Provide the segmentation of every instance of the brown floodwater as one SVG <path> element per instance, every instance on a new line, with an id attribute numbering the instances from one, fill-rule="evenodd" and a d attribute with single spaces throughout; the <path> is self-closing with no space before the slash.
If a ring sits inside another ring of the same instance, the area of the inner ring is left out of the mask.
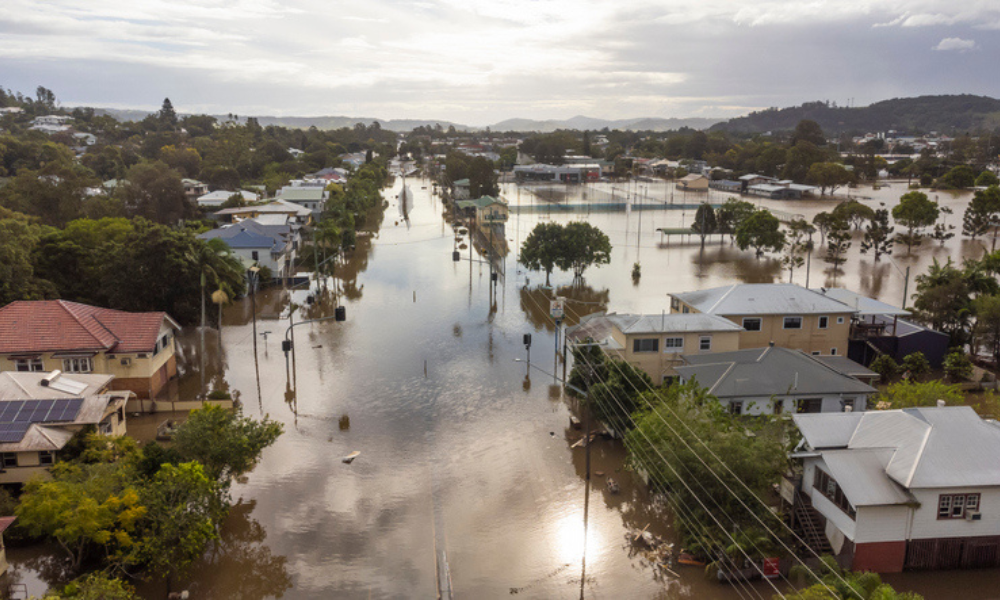
<path id="1" fill-rule="evenodd" d="M 586 271 L 584 284 L 574 285 L 571 274 L 553 273 L 555 293 L 568 297 L 568 321 L 597 310 L 656 312 L 668 309 L 667 293 L 742 282 L 787 282 L 788 274 L 774 258 L 759 259 L 713 237 L 702 250 L 697 240 L 661 239 L 655 228 L 690 225 L 694 210 L 637 209 L 630 212 L 549 211 L 546 203 L 593 204 L 632 194 L 646 205 L 721 203 L 727 195 L 682 193 L 669 184 L 554 186 L 534 190 L 504 185 L 505 197 L 533 212 L 513 212 L 505 233 L 511 251 L 503 260 L 506 275 L 491 287 L 487 263 L 451 260 L 455 234 L 426 181 L 410 180 L 413 197 L 404 219 L 396 201 L 400 183 L 384 194 L 390 203 L 381 226 L 363 237 L 324 291 L 297 289 L 270 289 L 256 296 L 257 360 L 255 365 L 252 303 L 247 299 L 225 308 L 221 338 L 214 328 L 205 333 L 204 368 L 199 331 L 188 331 L 181 337 L 182 375 L 169 394 L 186 400 L 212 389 L 229 389 L 250 416 L 267 415 L 285 424 L 285 432 L 244 482 L 233 484 L 234 507 L 218 541 L 179 586 L 191 589 L 193 599 L 234 599 L 576 598 L 697 599 L 770 598 L 775 590 L 762 581 L 741 588 L 713 583 L 695 567 L 679 567 L 676 575 L 656 571 L 632 545 L 630 536 L 647 525 L 653 533 L 673 540 L 670 513 L 624 470 L 621 445 L 603 440 L 593 443 L 589 492 L 583 448 L 572 447 L 582 434 L 569 425 L 570 404 L 554 376 L 563 372 L 553 353 L 555 341 L 543 274 L 526 272 L 516 264 L 517 248 L 538 221 L 584 219 L 606 231 L 614 246 L 610 264 Z M 942 247 L 928 242 L 907 257 L 905 248 L 877 264 L 858 253 L 857 235 L 843 273 L 831 272 L 818 249 L 811 260 L 810 285 L 842 285 L 899 304 L 907 265 L 915 278 L 934 258 L 979 256 L 984 245 L 955 238 Z M 998 571 L 893 575 L 892 584 L 936 598 L 998 598 Z M 55 548 L 8 548 L 14 580 L 26 583 L 35 596 L 62 576 Z M 338 304 L 346 307 L 347 320 L 296 325 L 294 370 L 281 351 L 291 302 L 301 306 L 294 319 L 330 317 Z M 834 207 L 836 199 L 794 202 L 762 201 L 762 205 L 807 216 Z M 868 205 L 893 204 L 906 187 L 895 183 L 886 189 L 860 191 Z M 131 418 L 129 430 L 148 438 L 167 414 Z M 956 210 L 950 219 L 958 226 L 969 194 L 940 195 L 940 201 Z M 139 586 L 145 598 L 166 597 L 160 581 Z M 523 333 L 533 333 L 530 374 L 524 362 Z M 608 475 L 622 484 L 617 496 L 605 490 Z M 634 261 L 643 265 L 639 283 L 630 278 Z M 340 459 L 354 450 L 362 454 L 350 465 Z M 795 271 L 794 282 L 805 283 L 805 268 Z"/>

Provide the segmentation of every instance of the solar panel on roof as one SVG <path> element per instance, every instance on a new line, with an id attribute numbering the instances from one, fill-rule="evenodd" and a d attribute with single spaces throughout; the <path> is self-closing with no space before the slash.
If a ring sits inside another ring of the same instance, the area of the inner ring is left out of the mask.
<path id="1" fill-rule="evenodd" d="M 10 401 L 0 402 L 0 443 L 15 443 L 21 441 L 32 423 L 40 423 L 63 422 L 75 420 L 83 404 L 83 399 L 78 398 L 61 399 L 18 401 Z"/>

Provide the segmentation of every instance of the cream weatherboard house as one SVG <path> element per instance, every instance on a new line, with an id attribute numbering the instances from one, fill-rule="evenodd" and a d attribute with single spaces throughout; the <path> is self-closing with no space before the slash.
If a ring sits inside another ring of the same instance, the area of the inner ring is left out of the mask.
<path id="1" fill-rule="evenodd" d="M 803 351 L 812 355 L 847 355 L 851 330 L 852 318 L 857 309 L 817 291 L 792 284 L 736 284 L 728 286 L 690 292 L 671 294 L 671 312 L 683 314 L 708 314 L 723 317 L 742 327 L 744 331 L 740 337 L 740 349 L 763 348 L 770 345 Z"/>
<path id="2" fill-rule="evenodd" d="M 60 371 L 68 375 L 91 373 L 113 375 L 112 389 L 132 391 L 138 398 L 153 398 L 177 373 L 174 335 L 181 327 L 165 312 L 132 313 L 90 306 L 62 300 L 42 301 L 17 301 L 0 308 L 0 371 L 41 372 Z"/>
<path id="3" fill-rule="evenodd" d="M 574 342 L 592 340 L 600 345 L 607 354 L 617 357 L 646 372 L 654 382 L 659 383 L 678 375 L 674 368 L 685 364 L 681 356 L 733 351 L 739 349 L 741 327 L 724 318 L 706 314 L 665 314 L 641 315 L 633 314 L 599 313 L 584 317 L 579 324 L 567 329 L 567 336 Z"/>

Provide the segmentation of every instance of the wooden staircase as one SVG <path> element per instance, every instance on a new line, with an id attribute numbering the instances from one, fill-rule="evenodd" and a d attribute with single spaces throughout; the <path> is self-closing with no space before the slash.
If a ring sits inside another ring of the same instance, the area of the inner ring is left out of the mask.
<path id="1" fill-rule="evenodd" d="M 822 517 L 812 506 L 808 497 L 797 490 L 793 511 L 796 529 L 806 544 L 819 555 L 832 554 L 833 550 L 825 534 Z"/>

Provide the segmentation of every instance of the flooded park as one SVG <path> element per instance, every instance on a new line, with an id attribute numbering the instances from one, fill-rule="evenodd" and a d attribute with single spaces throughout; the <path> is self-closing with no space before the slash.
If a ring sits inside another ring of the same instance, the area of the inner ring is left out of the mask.
<path id="1" fill-rule="evenodd" d="M 588 478 L 581 433 L 570 424 L 571 399 L 564 395 L 549 298 L 566 296 L 567 324 L 596 311 L 659 313 L 670 308 L 666 294 L 736 283 L 789 281 L 777 258 L 757 258 L 715 235 L 706 240 L 662 236 L 657 229 L 689 226 L 698 202 L 722 203 L 729 196 L 715 191 L 684 194 L 665 181 L 537 187 L 503 184 L 502 195 L 512 205 L 499 277 L 491 282 L 490 267 L 479 253 L 463 250 L 455 262 L 456 232 L 429 180 L 407 180 L 414 201 L 402 211 L 399 179 L 384 194 L 388 202 L 381 224 L 372 224 L 328 281 L 291 288 L 274 287 L 225 308 L 222 331 L 206 330 L 204 356 L 198 330 L 185 331 L 182 341 L 184 373 L 171 393 L 187 399 L 213 389 L 231 389 L 248 416 L 270 415 L 286 428 L 249 477 L 233 485 L 234 506 L 219 540 L 189 574 L 190 598 L 235 599 L 579 598 L 682 599 L 770 598 L 775 591 L 763 582 L 736 588 L 707 579 L 699 567 L 680 567 L 675 577 L 653 568 L 631 542 L 641 528 L 673 540 L 670 515 L 624 467 L 624 454 L 619 443 L 603 439 L 591 445 L 591 472 L 614 474 L 622 491 L 611 495 L 600 477 Z M 910 268 L 909 293 L 931 261 L 981 256 L 986 246 L 958 235 L 942 245 L 928 239 L 908 256 L 903 246 L 878 263 L 860 253 L 857 231 L 842 272 L 832 272 L 818 246 L 810 260 L 808 285 L 846 287 L 899 306 Z M 517 264 L 517 249 L 537 222 L 582 220 L 603 229 L 614 245 L 610 264 L 588 270 L 582 283 L 574 284 L 571 273 L 554 272 L 551 289 L 542 287 L 545 273 L 527 272 Z M 966 571 L 886 576 L 892 586 L 944 599 L 961 589 L 964 600 L 997 598 L 1000 571 Z M 14 578 L 38 596 L 60 575 L 54 553 L 45 547 L 8 548 Z M 833 208 L 842 198 L 752 202 L 807 218 Z M 894 205 L 907 186 L 901 182 L 882 187 L 851 190 L 867 206 Z M 331 317 L 338 306 L 346 307 L 346 319 L 295 325 L 295 361 L 282 352 L 292 305 L 294 322 Z M 947 217 L 960 235 L 962 213 L 972 195 L 937 193 L 937 200 L 955 212 Z M 129 432 L 153 430 L 163 414 L 129 419 Z M 608 203 L 608 197 L 636 205 L 628 211 L 589 210 L 587 204 Z M 164 598 L 163 586 L 147 584 L 139 590 L 148 598 Z M 529 370 L 522 335 L 533 334 Z M 806 267 L 794 271 L 793 282 L 805 285 Z M 635 262 L 641 263 L 641 280 L 630 277 Z M 360 453 L 349 465 L 341 459 L 355 450 Z"/>

